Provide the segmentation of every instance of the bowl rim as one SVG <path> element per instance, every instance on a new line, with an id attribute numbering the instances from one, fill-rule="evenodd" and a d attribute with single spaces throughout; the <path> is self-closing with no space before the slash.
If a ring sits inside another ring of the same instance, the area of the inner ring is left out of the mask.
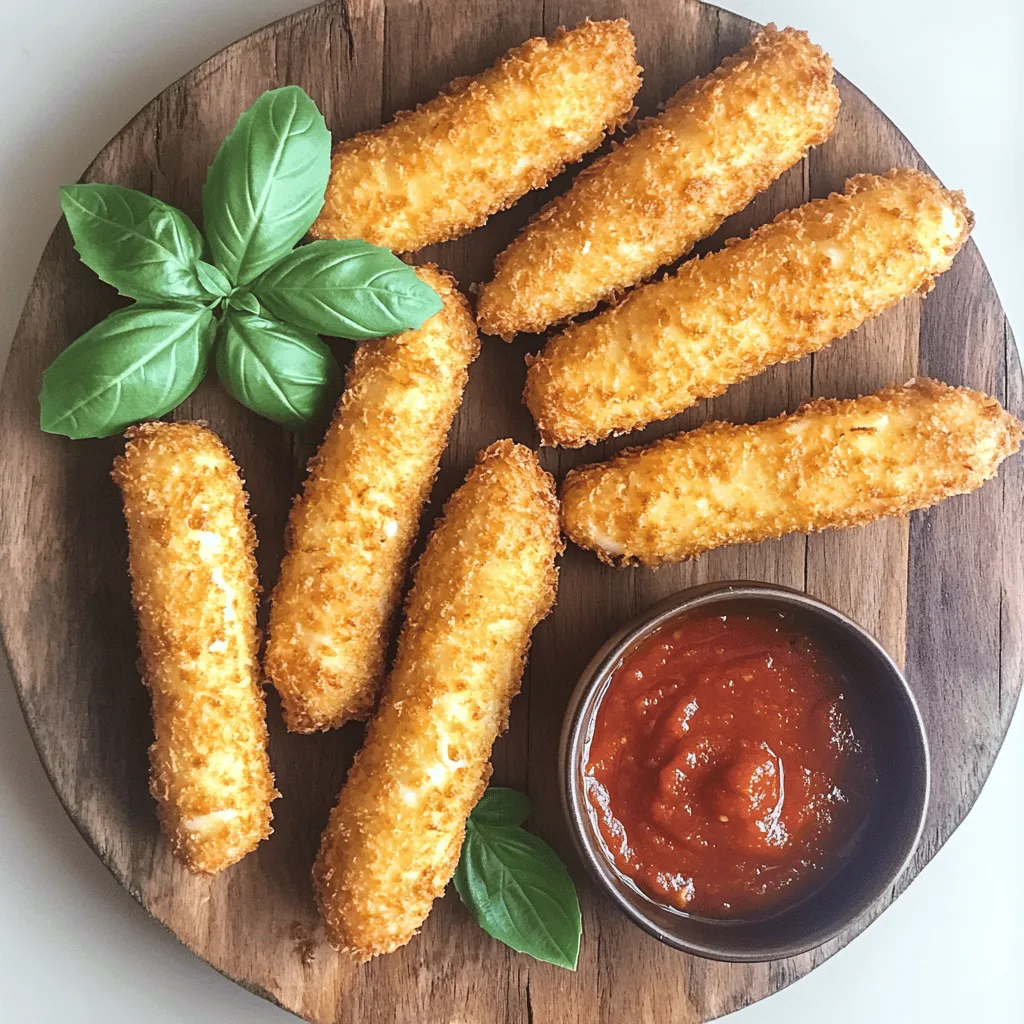
<path id="1" fill-rule="evenodd" d="M 852 618 L 822 600 L 786 586 L 757 581 L 731 580 L 699 584 L 676 592 L 660 600 L 616 630 L 587 663 L 574 688 L 565 711 L 558 750 L 558 765 L 562 810 L 578 854 L 596 885 L 633 923 L 668 946 L 704 958 L 728 962 L 766 962 L 798 955 L 828 942 L 870 910 L 905 872 L 918 848 L 926 823 L 932 788 L 931 754 L 925 723 L 916 699 L 903 671 L 875 637 Z M 741 600 L 745 598 L 760 600 L 773 598 L 823 616 L 857 635 L 899 683 L 897 689 L 907 704 L 916 725 L 914 750 L 923 772 L 923 786 L 916 826 L 906 855 L 896 870 L 881 878 L 830 927 L 816 929 L 806 939 L 745 953 L 679 937 L 642 913 L 613 886 L 604 872 L 617 870 L 589 838 L 583 822 L 589 810 L 578 801 L 574 783 L 580 754 L 587 739 L 583 727 L 591 693 L 609 680 L 625 651 L 679 614 L 723 600 Z"/>

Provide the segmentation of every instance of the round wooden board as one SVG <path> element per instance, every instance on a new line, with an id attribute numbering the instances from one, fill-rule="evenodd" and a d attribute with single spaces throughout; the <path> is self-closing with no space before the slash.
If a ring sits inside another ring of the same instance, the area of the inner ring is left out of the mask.
<path id="1" fill-rule="evenodd" d="M 398 953 L 358 967 L 326 947 L 311 896 L 309 871 L 321 830 L 361 735 L 358 725 L 321 737 L 288 736 L 270 694 L 271 757 L 283 797 L 275 805 L 275 834 L 252 856 L 214 880 L 194 878 L 174 863 L 160 834 L 147 788 L 148 699 L 136 671 L 136 633 L 130 606 L 124 527 L 109 469 L 121 440 L 74 442 L 40 433 L 36 399 L 42 370 L 70 341 L 113 308 L 117 298 L 78 261 L 62 223 L 45 250 L 16 336 L 0 397 L 0 624 L 26 716 L 51 781 L 77 827 L 124 886 L 185 943 L 226 975 L 313 1022 L 679 1022 L 711 1019 L 778 990 L 834 954 L 890 903 L 894 890 L 841 938 L 809 954 L 772 964 L 732 965 L 702 961 L 665 948 L 630 924 L 594 892 L 573 856 L 560 809 L 554 758 L 563 709 L 575 679 L 595 648 L 619 623 L 674 590 L 705 580 L 751 577 L 803 588 L 864 623 L 905 666 L 928 724 L 935 772 L 928 824 L 916 859 L 897 891 L 925 865 L 968 812 L 989 771 L 1017 701 L 1024 660 L 1024 459 L 1014 459 L 983 490 L 910 517 L 863 528 L 716 551 L 697 562 L 661 570 L 614 570 L 573 547 L 565 553 L 557 610 L 537 630 L 523 692 L 513 706 L 511 728 L 494 749 L 495 781 L 526 789 L 535 803 L 532 826 L 568 858 L 581 889 L 585 937 L 576 975 L 518 956 L 481 933 L 452 893 L 437 904 L 421 935 Z M 297 82 L 317 100 L 336 138 L 347 136 L 431 96 L 450 78 L 482 69 L 512 44 L 588 17 L 627 16 L 646 72 L 638 104 L 647 115 L 690 77 L 709 71 L 748 40 L 756 25 L 693 0 L 517 0 L 348 0 L 299 12 L 227 48 L 155 98 L 102 152 L 84 177 L 148 190 L 198 217 L 204 170 L 240 111 L 267 88 Z M 927 300 L 913 298 L 816 356 L 772 370 L 643 435 L 644 440 L 712 418 L 754 421 L 794 407 L 812 395 L 851 396 L 921 373 L 992 392 L 1019 417 L 1024 411 L 1020 366 L 1009 329 L 982 260 L 970 242 Z M 287 511 L 317 437 L 294 437 L 248 413 L 207 382 L 176 416 L 206 418 L 230 445 L 247 479 L 260 540 L 259 567 L 266 592 L 275 581 Z M 839 188 L 849 174 L 923 162 L 893 125 L 857 90 L 840 78 L 843 106 L 835 134 L 700 248 L 703 252 L 791 207 Z M 512 346 L 487 338 L 445 456 L 423 532 L 482 446 L 503 435 L 534 445 L 537 435 L 520 401 L 525 355 L 538 341 L 525 337 Z M 537 192 L 466 238 L 418 254 L 451 270 L 465 286 L 488 278 L 492 259 L 547 196 Z M 623 439 L 580 452 L 544 451 L 542 460 L 554 474 L 621 448 Z"/>

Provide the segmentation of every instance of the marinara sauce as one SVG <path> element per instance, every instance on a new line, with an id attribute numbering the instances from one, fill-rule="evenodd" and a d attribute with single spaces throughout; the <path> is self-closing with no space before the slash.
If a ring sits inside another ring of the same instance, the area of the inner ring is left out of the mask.
<path id="1" fill-rule="evenodd" d="M 703 917 L 762 917 L 820 885 L 866 817 L 876 777 L 870 753 L 854 729 L 842 681 L 828 658 L 791 613 L 750 603 L 727 606 L 678 618 L 640 644 L 616 671 L 598 710 L 585 768 L 586 791 L 608 851 L 618 869 L 653 900 Z"/>

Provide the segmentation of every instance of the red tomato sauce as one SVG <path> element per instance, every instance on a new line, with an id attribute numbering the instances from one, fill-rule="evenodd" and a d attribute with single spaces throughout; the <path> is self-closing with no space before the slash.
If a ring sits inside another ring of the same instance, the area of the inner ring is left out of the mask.
<path id="1" fill-rule="evenodd" d="M 586 790 L 607 849 L 619 871 L 654 901 L 704 917 L 759 918 L 819 887 L 840 859 L 842 849 L 865 821 L 876 778 L 871 756 L 851 723 L 849 700 L 829 658 L 790 612 L 739 604 L 678 618 L 644 641 L 616 671 L 598 709 L 585 770 Z"/>

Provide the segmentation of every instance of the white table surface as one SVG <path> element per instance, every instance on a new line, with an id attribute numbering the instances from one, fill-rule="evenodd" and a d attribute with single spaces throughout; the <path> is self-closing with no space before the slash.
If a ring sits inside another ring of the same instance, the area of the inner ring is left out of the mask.
<path id="1" fill-rule="evenodd" d="M 105 870 L 69 822 L 45 779 L 2 664 L 0 696 L 0 1019 L 11 1024 L 177 1022 L 279 1024 L 296 1019 L 223 979 L 151 920 Z M 54 0 L 0 0 L 0 267 L 0 364 L 5 356 L 38 257 L 59 214 L 57 186 L 75 180 L 102 145 L 153 95 L 222 46 L 303 4 L 300 0 Z M 803 27 L 832 54 L 837 67 L 891 116 L 948 185 L 963 188 L 978 219 L 975 235 L 1019 338 L 1024 336 L 1024 58 L 1024 9 L 1019 0 L 859 0 L 728 0 L 722 5 L 752 18 Z M 965 824 L 892 909 L 844 951 L 795 986 L 730 1018 L 738 1024 L 872 1024 L 878 1022 L 1020 1024 L 1024 1019 L 1024 868 L 1024 721 L 1015 722 L 987 786 Z"/>

